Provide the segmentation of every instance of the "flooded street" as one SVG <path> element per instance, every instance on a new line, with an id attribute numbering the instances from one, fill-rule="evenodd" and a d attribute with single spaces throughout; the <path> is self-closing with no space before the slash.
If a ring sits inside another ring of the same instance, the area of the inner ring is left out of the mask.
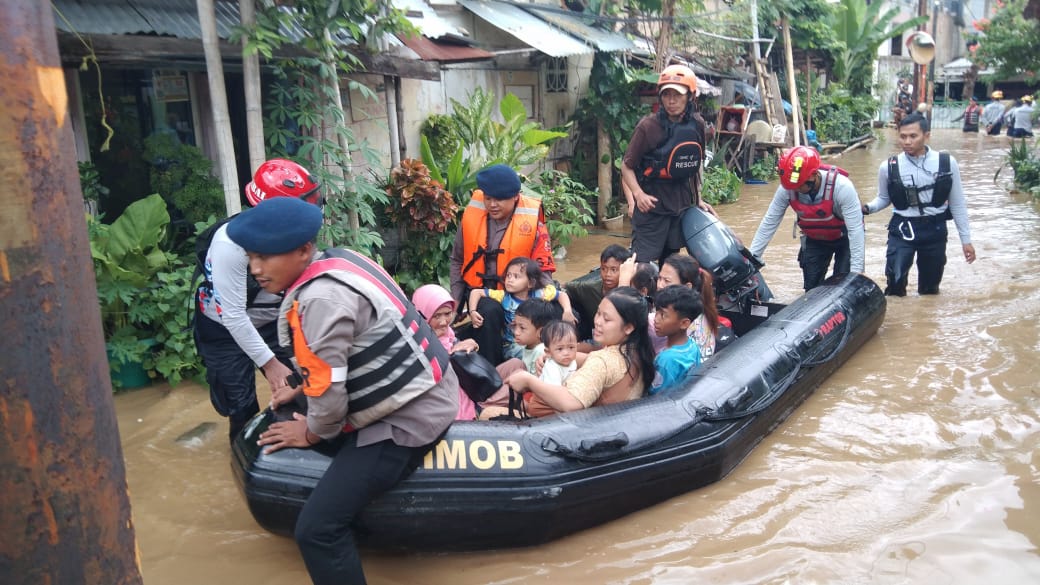
<path id="1" fill-rule="evenodd" d="M 937 129 L 931 145 L 951 152 L 960 164 L 978 261 L 966 264 L 953 226 L 941 296 L 917 297 L 914 269 L 907 298 L 889 298 L 886 321 L 876 335 L 722 481 L 596 528 L 535 548 L 461 554 L 362 553 L 368 580 L 372 585 L 450 585 L 526 583 L 925 584 L 1040 583 L 1040 385 L 1036 363 L 1040 342 L 1040 206 L 1025 196 L 1009 194 L 992 181 L 1007 152 L 1008 140 Z M 205 388 L 186 383 L 174 389 L 159 386 L 115 397 L 144 581 L 147 585 L 222 584 L 300 584 L 310 582 L 293 540 L 263 532 L 251 517 L 231 473 L 225 421 L 214 414 Z M 801 295 L 801 273 L 796 260 L 798 241 L 791 237 L 794 214 L 790 212 L 765 253 L 765 277 L 781 303 Z M 897 148 L 894 130 L 885 129 L 880 142 L 830 162 L 848 169 L 864 203 L 874 198 L 879 164 Z M 718 208 L 720 216 L 748 244 L 777 186 L 744 186 L 739 202 Z M 557 275 L 563 282 L 598 265 L 599 251 L 609 243 L 629 243 L 621 234 L 600 233 L 573 244 Z M 884 287 L 885 229 L 891 210 L 867 217 L 867 274 Z M 217 426 L 191 437 L 181 436 L 209 421 Z"/>

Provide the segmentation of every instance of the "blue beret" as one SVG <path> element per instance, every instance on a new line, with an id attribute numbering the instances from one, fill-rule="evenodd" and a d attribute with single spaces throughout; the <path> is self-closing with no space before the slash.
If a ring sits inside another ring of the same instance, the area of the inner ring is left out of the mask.
<path id="1" fill-rule="evenodd" d="M 247 251 L 263 254 L 283 254 L 294 250 L 315 239 L 322 224 L 322 213 L 320 208 L 314 205 L 293 197 L 278 197 L 261 201 L 256 207 L 246 210 L 229 222 L 227 232 L 230 239 Z"/>
<path id="2" fill-rule="evenodd" d="M 497 199 L 509 199 L 514 197 L 521 191 L 521 184 L 519 176 L 513 168 L 503 164 L 497 164 L 488 167 L 478 172 L 476 178 L 478 187 L 489 197 Z"/>

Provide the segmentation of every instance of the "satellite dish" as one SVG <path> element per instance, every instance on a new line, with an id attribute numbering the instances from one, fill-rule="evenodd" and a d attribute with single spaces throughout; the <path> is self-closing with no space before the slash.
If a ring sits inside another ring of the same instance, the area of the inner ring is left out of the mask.
<path id="1" fill-rule="evenodd" d="M 906 42 L 911 59 L 916 63 L 922 65 L 928 64 L 934 59 L 935 53 L 935 42 L 932 36 L 920 30 L 909 36 Z"/>

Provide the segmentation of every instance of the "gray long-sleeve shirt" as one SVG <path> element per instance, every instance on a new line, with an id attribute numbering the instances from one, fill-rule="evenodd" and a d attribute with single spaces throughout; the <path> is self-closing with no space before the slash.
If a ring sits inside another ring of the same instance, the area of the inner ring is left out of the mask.
<path id="1" fill-rule="evenodd" d="M 860 201 L 855 187 L 847 177 L 839 174 L 836 179 L 833 197 L 834 204 L 833 211 L 835 216 L 844 219 L 849 239 L 851 272 L 862 273 L 865 267 L 865 235 Z M 780 225 L 784 215 L 790 204 L 791 191 L 781 186 L 777 190 L 771 203 L 757 230 L 749 249 L 751 253 L 760 258 Z M 822 180 L 821 187 L 816 194 L 798 194 L 798 201 L 807 204 L 813 204 L 822 198 Z M 824 172 L 820 170 L 820 176 L 825 177 Z"/>
<path id="2" fill-rule="evenodd" d="M 233 242 L 227 235 L 227 225 L 223 225 L 215 232 L 208 250 L 204 270 L 207 280 L 212 284 L 212 288 L 204 288 L 200 297 L 200 309 L 205 316 L 223 325 L 228 331 L 245 354 L 260 368 L 275 356 L 264 340 L 256 328 L 278 319 L 278 306 L 281 300 L 280 296 L 262 291 L 256 296 L 256 303 L 270 306 L 246 309 L 247 295 L 248 257 L 244 249 Z"/>
<path id="3" fill-rule="evenodd" d="M 893 209 L 893 214 L 903 217 L 914 217 L 943 215 L 949 207 L 962 245 L 971 244 L 970 230 L 961 178 L 957 161 L 951 155 L 950 160 L 950 170 L 952 177 L 952 186 L 946 203 L 939 207 L 924 207 L 922 211 L 913 205 L 903 210 Z M 927 146 L 925 154 L 920 157 L 909 157 L 904 153 L 899 154 L 897 160 L 903 185 L 915 185 L 919 187 L 933 185 L 939 169 L 939 152 Z M 875 213 L 890 205 L 891 201 L 888 189 L 888 163 L 887 159 L 880 164 L 878 175 L 878 196 L 867 205 L 869 213 Z M 919 198 L 922 203 L 929 203 L 933 195 L 933 189 L 919 190 Z"/>
<path id="4" fill-rule="evenodd" d="M 981 123 L 983 127 L 987 127 L 997 122 L 1004 113 L 1004 105 L 998 101 L 992 101 L 984 107 L 981 119 Z"/>

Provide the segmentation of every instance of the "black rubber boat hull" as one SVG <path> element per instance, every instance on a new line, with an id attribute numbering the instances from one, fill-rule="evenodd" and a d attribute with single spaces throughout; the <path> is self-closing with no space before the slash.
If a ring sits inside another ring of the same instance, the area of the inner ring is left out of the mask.
<path id="1" fill-rule="evenodd" d="M 366 547 L 427 550 L 475 550 L 540 544 L 613 519 L 722 479 L 823 381 L 876 332 L 885 317 L 885 297 L 874 282 L 860 274 L 832 278 L 773 315 L 705 363 L 675 392 L 621 404 L 516 423 L 461 422 L 454 424 L 416 473 L 367 507 L 357 528 Z M 232 466 L 256 521 L 271 532 L 291 534 L 298 512 L 328 463 L 329 451 L 291 449 L 264 456 L 255 445 L 257 435 L 275 419 L 271 413 L 260 413 L 232 445 Z"/>

